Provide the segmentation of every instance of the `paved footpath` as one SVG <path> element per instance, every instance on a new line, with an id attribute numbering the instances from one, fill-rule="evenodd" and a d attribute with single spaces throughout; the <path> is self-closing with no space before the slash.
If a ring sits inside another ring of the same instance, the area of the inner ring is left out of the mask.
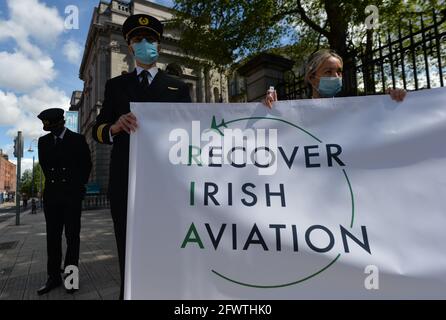
<path id="1" fill-rule="evenodd" d="M 80 279 L 80 290 L 74 294 L 67 294 L 63 286 L 55 289 L 46 295 L 38 296 L 36 290 L 47 280 L 46 267 L 46 242 L 45 221 L 43 213 L 40 209 L 35 215 L 28 214 L 29 209 L 21 215 L 21 226 L 16 226 L 14 217 L 0 223 L 0 300 L 63 300 L 67 299 L 82 300 L 114 300 L 119 298 L 119 273 L 116 246 L 111 218 L 108 209 L 102 210 L 83 211 L 82 218 L 79 275 Z M 65 252 L 65 239 L 63 235 L 63 251 Z"/>

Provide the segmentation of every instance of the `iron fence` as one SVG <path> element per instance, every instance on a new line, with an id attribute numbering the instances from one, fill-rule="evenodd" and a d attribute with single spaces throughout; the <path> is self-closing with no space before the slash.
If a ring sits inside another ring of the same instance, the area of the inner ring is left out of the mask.
<path id="1" fill-rule="evenodd" d="M 446 78 L 446 9 L 439 12 L 434 10 L 429 15 L 425 13 L 417 14 L 414 18 L 400 22 L 396 32 L 391 32 L 379 29 L 373 33 L 371 50 L 365 50 L 360 54 L 356 55 L 353 72 L 356 80 L 356 95 L 382 94 L 390 87 L 395 88 L 403 88 L 411 91 L 445 86 Z M 293 75 L 287 75 L 286 80 L 276 86 L 280 100 L 287 100 L 308 98 L 303 74 Z"/>

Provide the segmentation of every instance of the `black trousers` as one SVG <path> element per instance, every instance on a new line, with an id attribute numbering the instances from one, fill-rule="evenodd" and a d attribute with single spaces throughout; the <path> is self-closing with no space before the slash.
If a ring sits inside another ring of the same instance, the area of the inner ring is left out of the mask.
<path id="1" fill-rule="evenodd" d="M 119 264 L 120 274 L 120 294 L 119 299 L 123 301 L 124 293 L 125 267 L 126 237 L 127 211 L 127 192 L 118 196 L 110 195 L 110 201 L 111 213 L 113 221 L 118 253 Z"/>
<path id="2" fill-rule="evenodd" d="M 47 244 L 47 253 L 48 257 L 47 266 L 47 271 L 49 276 L 60 277 L 62 257 L 62 233 L 64 228 L 67 247 L 64 264 L 64 268 L 70 265 L 78 266 L 80 242 L 81 216 L 81 199 L 60 199 L 58 202 L 44 201 L 44 211 L 46 222 Z"/>

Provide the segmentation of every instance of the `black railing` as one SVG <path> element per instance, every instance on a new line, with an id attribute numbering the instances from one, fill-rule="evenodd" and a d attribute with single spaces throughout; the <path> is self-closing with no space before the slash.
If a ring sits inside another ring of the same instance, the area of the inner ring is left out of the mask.
<path id="1" fill-rule="evenodd" d="M 294 72 L 286 75 L 285 81 L 280 83 L 275 87 L 277 94 L 279 100 L 290 100 L 303 99 L 308 98 L 307 94 L 307 89 L 304 80 L 304 76 L 303 74 L 295 76 Z"/>
<path id="2" fill-rule="evenodd" d="M 388 87 L 403 88 L 407 90 L 418 90 L 446 86 L 446 10 L 439 12 L 433 10 L 431 15 L 420 14 L 414 19 L 407 21 L 405 26 L 400 25 L 397 32 L 392 33 L 381 29 L 374 31 L 372 49 L 356 56 L 355 61 L 355 67 L 357 95 L 364 95 L 384 93 Z M 289 77 L 282 83 L 276 86 L 280 100 L 286 100 L 307 98 L 303 74 Z"/>
<path id="3" fill-rule="evenodd" d="M 396 87 L 411 90 L 429 89 L 435 87 L 444 87 L 445 83 L 446 43 L 446 9 L 440 13 L 433 11 L 431 16 L 419 14 L 418 19 L 409 20 L 405 26 L 407 31 L 405 35 L 400 24 L 397 34 L 386 31 L 375 33 L 374 41 L 378 46 L 370 52 L 358 56 L 356 70 L 358 94 L 365 94 L 384 93 L 388 87 Z M 426 26 L 426 21 L 430 21 L 430 24 Z"/>
<path id="4" fill-rule="evenodd" d="M 110 208 L 110 203 L 107 195 L 105 194 L 95 194 L 89 195 L 87 194 L 84 198 L 83 202 L 82 203 L 82 209 L 85 210 L 90 210 L 103 209 Z"/>

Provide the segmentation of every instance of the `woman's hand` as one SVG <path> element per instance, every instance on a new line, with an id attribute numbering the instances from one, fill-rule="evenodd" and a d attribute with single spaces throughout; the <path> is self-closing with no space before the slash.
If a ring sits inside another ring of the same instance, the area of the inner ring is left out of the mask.
<path id="1" fill-rule="evenodd" d="M 276 90 L 268 90 L 265 98 L 262 102 L 270 109 L 272 109 L 273 102 L 278 101 L 277 97 L 277 93 Z"/>
<path id="2" fill-rule="evenodd" d="M 407 93 L 406 90 L 402 89 L 395 88 L 397 89 L 388 88 L 387 93 L 390 94 L 391 98 L 396 101 L 399 102 L 403 101 Z"/>
<path id="3" fill-rule="evenodd" d="M 112 136 L 113 135 L 115 135 L 122 131 L 124 131 L 129 134 L 132 132 L 136 131 L 137 125 L 137 121 L 135 116 L 131 112 L 121 116 L 110 128 Z"/>

